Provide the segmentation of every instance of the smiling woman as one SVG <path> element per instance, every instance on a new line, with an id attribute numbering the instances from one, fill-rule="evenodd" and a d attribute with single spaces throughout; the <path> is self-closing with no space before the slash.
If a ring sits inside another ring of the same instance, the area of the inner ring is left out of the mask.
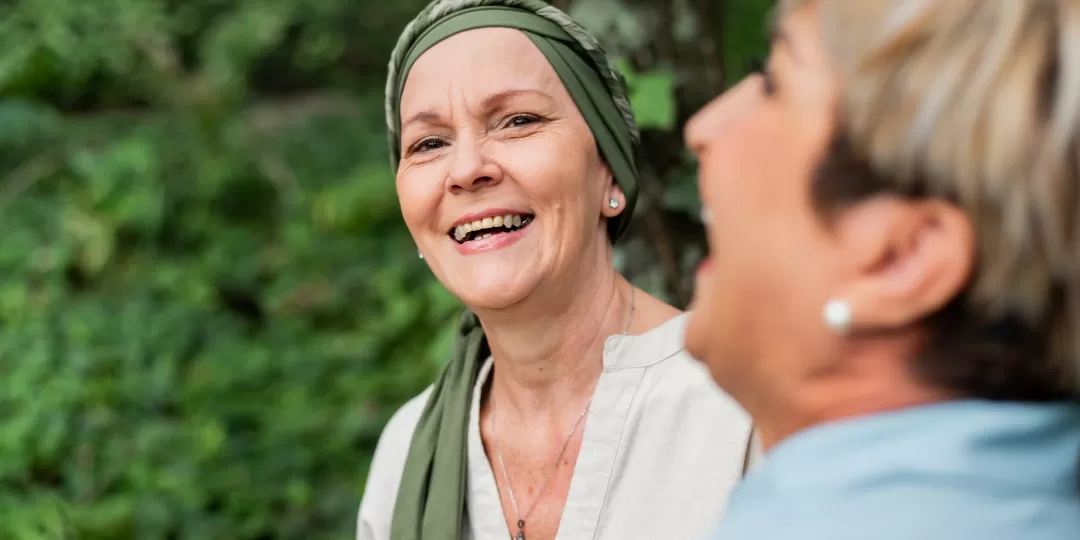
<path id="1" fill-rule="evenodd" d="M 420 252 L 439 281 L 470 309 L 462 318 L 455 356 L 430 388 L 397 412 L 381 435 L 359 515 L 358 540 L 500 539 L 620 539 L 691 538 L 705 532 L 721 516 L 728 494 L 743 470 L 750 429 L 748 418 L 681 348 L 684 314 L 632 286 L 613 267 L 613 243 L 627 226 L 636 199 L 639 138 L 623 83 L 597 42 L 563 13 L 539 0 L 440 0 L 431 4 L 406 28 L 392 56 L 387 87 L 387 121 L 401 213 Z"/>
<path id="2" fill-rule="evenodd" d="M 543 282 L 556 277 L 599 280 L 615 278 L 601 275 L 595 259 L 609 242 L 602 221 L 619 216 L 625 194 L 602 159 L 589 126 L 544 55 L 522 31 L 511 28 L 479 28 L 450 35 L 415 59 L 401 92 L 401 154 L 397 177 L 402 213 L 418 245 L 437 276 L 450 291 L 477 310 L 505 308 L 517 302 Z M 525 226 L 506 233 L 505 215 Z M 618 126 L 624 124 L 614 107 L 609 107 Z M 494 218 L 503 219 L 502 233 L 496 233 Z M 616 208 L 603 204 L 604 199 L 616 199 Z M 466 260 L 452 255 L 477 255 Z M 459 226 L 462 240 L 453 237 Z"/>

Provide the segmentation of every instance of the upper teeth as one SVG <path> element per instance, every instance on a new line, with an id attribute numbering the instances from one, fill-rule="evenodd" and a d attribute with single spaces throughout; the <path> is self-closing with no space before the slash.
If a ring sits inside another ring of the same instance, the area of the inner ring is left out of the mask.
<path id="1" fill-rule="evenodd" d="M 503 216 L 488 217 L 468 223 L 457 226 L 454 230 L 454 236 L 458 241 L 462 241 L 471 232 L 485 229 L 500 228 L 504 227 L 508 228 L 521 226 L 523 217 L 519 215 L 508 214 Z"/>

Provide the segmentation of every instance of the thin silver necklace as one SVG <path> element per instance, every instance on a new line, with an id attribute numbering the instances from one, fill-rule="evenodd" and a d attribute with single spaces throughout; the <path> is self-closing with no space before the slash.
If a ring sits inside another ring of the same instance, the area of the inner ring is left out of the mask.
<path id="1" fill-rule="evenodd" d="M 546 475 L 536 496 L 526 509 L 524 515 L 520 511 L 516 498 L 498 443 L 497 423 L 495 419 L 495 400 L 491 399 L 492 411 L 492 437 L 495 453 L 505 480 L 509 497 L 517 519 L 517 533 L 513 540 L 525 540 L 525 531 L 526 521 L 543 495 L 550 480 L 556 470 L 573 436 L 581 424 L 591 406 L 592 398 L 590 397 L 556 455 L 552 466 Z M 628 334 L 635 310 L 635 290 L 631 285 L 630 306 L 630 312 L 627 323 L 622 335 Z"/>

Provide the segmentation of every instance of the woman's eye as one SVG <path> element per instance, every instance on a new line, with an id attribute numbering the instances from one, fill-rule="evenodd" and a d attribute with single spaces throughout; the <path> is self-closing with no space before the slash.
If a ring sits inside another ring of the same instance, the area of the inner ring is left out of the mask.
<path id="1" fill-rule="evenodd" d="M 539 120 L 537 117 L 529 115 L 517 115 L 512 117 L 511 117 L 507 124 L 508 127 L 522 127 L 536 122 Z"/>
<path id="2" fill-rule="evenodd" d="M 768 63 L 762 58 L 758 57 L 750 60 L 748 68 L 751 74 L 761 76 L 763 81 L 764 92 L 767 96 L 775 94 L 775 83 L 771 73 L 768 68 Z"/>
<path id="3" fill-rule="evenodd" d="M 420 141 L 413 146 L 413 152 L 422 152 L 434 150 L 444 147 L 444 142 L 441 140 L 433 138 L 429 138 Z"/>

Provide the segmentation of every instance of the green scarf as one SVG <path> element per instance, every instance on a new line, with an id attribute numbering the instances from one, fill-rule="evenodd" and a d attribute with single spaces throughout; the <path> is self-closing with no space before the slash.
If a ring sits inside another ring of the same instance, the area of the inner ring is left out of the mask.
<path id="1" fill-rule="evenodd" d="M 405 29 L 392 55 L 386 90 L 386 111 L 392 162 L 395 172 L 400 158 L 400 95 L 410 68 L 424 52 L 448 37 L 467 30 L 488 27 L 515 28 L 525 33 L 551 64 L 589 126 L 602 156 L 627 198 L 623 213 L 608 222 L 608 233 L 613 241 L 621 235 L 630 221 L 637 197 L 640 138 L 627 97 L 624 80 L 608 59 L 599 43 L 564 13 L 540 0 L 435 0 Z M 453 356 L 438 377 L 416 427 L 406 460 L 392 519 L 391 540 L 456 540 L 460 536 L 465 508 L 467 473 L 467 430 L 472 396 L 480 367 L 490 353 L 479 320 L 469 311 L 461 317 Z"/>

